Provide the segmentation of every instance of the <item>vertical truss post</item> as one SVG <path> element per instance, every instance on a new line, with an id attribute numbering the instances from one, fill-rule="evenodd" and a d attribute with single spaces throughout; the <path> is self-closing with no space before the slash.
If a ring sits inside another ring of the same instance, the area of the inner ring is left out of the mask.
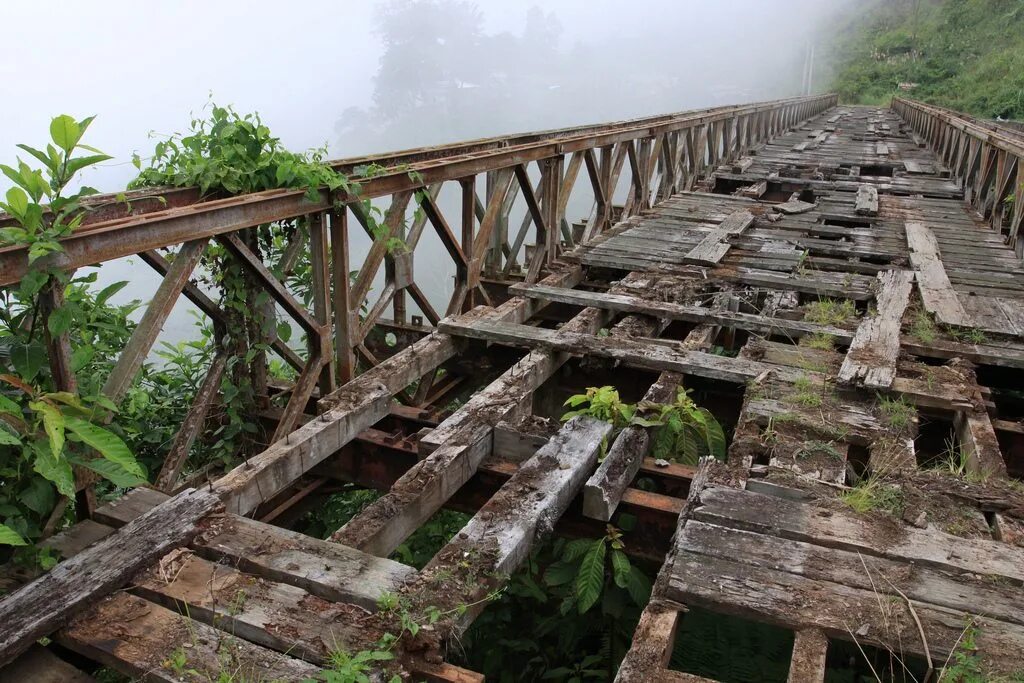
<path id="1" fill-rule="evenodd" d="M 334 372 L 335 362 L 331 355 L 330 338 L 330 291 L 331 273 L 328 255 L 328 242 L 323 213 L 317 213 L 310 216 L 308 221 L 311 252 L 314 317 L 323 328 L 320 339 L 316 340 L 320 349 L 319 353 L 322 363 L 318 384 L 322 396 L 326 396 L 336 388 Z"/>
<path id="2" fill-rule="evenodd" d="M 544 191 L 541 201 L 543 205 L 544 215 L 544 235 L 539 234 L 539 225 L 537 238 L 538 246 L 543 240 L 545 255 L 545 262 L 549 265 L 553 264 L 558 252 L 559 240 L 559 228 L 561 220 L 559 199 L 561 190 L 561 181 L 564 156 L 560 155 L 542 161 L 542 172 Z"/>
<path id="3" fill-rule="evenodd" d="M 473 254 L 474 248 L 475 213 L 476 193 L 475 189 L 476 177 L 472 176 L 460 180 L 461 192 L 461 246 L 464 254 Z M 507 230 L 507 216 L 499 216 L 498 221 L 492 234 L 491 247 L 488 254 L 487 262 L 490 266 L 501 270 L 502 242 L 495 243 L 495 235 L 499 235 L 498 239 L 502 239 L 501 235 Z M 476 303 L 475 288 L 469 288 L 469 275 L 467 267 L 457 264 L 456 273 L 456 289 L 461 286 L 468 288 L 463 302 L 462 311 L 472 310 Z M 487 174 L 488 195 L 492 194 L 494 190 L 491 179 L 491 174 Z M 501 229 L 504 224 L 505 230 Z"/>
<path id="4" fill-rule="evenodd" d="M 358 318 L 358 303 L 355 311 L 350 311 L 350 256 L 348 234 L 347 207 L 343 206 L 330 211 L 330 242 L 333 283 L 333 311 L 335 327 L 334 343 L 335 347 L 335 362 L 338 384 L 345 384 L 353 378 L 355 361 L 352 343 L 352 333 L 353 317 Z"/>

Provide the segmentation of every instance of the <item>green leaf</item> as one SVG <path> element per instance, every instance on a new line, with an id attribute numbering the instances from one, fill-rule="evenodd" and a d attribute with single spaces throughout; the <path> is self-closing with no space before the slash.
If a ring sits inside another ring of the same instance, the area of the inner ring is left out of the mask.
<path id="1" fill-rule="evenodd" d="M 75 497 L 75 490 L 74 477 L 70 462 L 64 457 L 53 458 L 48 455 L 37 450 L 33 470 L 53 483 L 61 494 L 70 498 Z"/>
<path id="2" fill-rule="evenodd" d="M 629 573 L 629 579 L 626 586 L 626 589 L 634 603 L 639 606 L 643 606 L 648 602 L 651 592 L 651 583 L 647 576 L 636 566 L 631 566 Z"/>
<path id="3" fill-rule="evenodd" d="M 72 352 L 70 364 L 71 370 L 74 374 L 86 367 L 95 355 L 95 348 L 91 346 L 79 346 Z"/>
<path id="4" fill-rule="evenodd" d="M 44 479 L 37 477 L 31 478 L 27 487 L 19 494 L 18 499 L 27 507 L 41 516 L 47 514 L 52 510 L 54 503 L 54 494 L 53 487 Z"/>
<path id="5" fill-rule="evenodd" d="M 0 393 L 0 412 L 11 414 L 19 418 L 23 418 L 23 412 L 20 406 L 8 397 Z"/>
<path id="6" fill-rule="evenodd" d="M 606 552 L 606 546 L 604 537 L 592 543 L 591 548 L 584 557 L 581 563 L 575 586 L 575 593 L 578 600 L 578 610 L 580 614 L 587 612 L 597 601 L 601 595 L 604 583 L 604 564 Z"/>
<path id="7" fill-rule="evenodd" d="M 144 479 L 145 473 L 141 466 L 132 454 L 125 443 L 116 435 L 104 428 L 100 427 L 80 418 L 68 417 L 66 421 L 68 429 L 84 442 L 95 449 L 106 459 L 118 465 L 131 474 Z"/>
<path id="8" fill-rule="evenodd" d="M 107 286 L 98 293 L 95 300 L 97 307 L 103 307 L 111 297 L 129 284 L 128 281 L 119 281 Z"/>
<path id="9" fill-rule="evenodd" d="M 11 213 L 15 215 L 15 217 L 20 218 L 24 215 L 28 208 L 28 197 L 24 190 L 19 187 L 11 187 L 6 194 L 7 203 Z"/>
<path id="10" fill-rule="evenodd" d="M 73 312 L 70 306 L 62 306 L 53 310 L 50 314 L 47 323 L 48 331 L 55 337 L 62 335 L 70 329 L 74 317 Z"/>
<path id="11" fill-rule="evenodd" d="M 82 131 L 78 123 L 71 117 L 67 115 L 61 115 L 56 117 L 51 121 L 50 130 L 51 137 L 54 143 L 69 154 L 74 148 L 81 136 Z"/>
<path id="12" fill-rule="evenodd" d="M 612 550 L 612 565 L 615 584 L 621 588 L 625 588 L 628 582 L 631 565 L 629 560 L 625 553 L 620 550 Z"/>
<path id="13" fill-rule="evenodd" d="M 69 160 L 66 167 L 69 175 L 73 175 L 82 169 L 87 167 L 114 158 L 105 154 L 98 154 L 75 158 Z"/>
<path id="14" fill-rule="evenodd" d="M 286 321 L 282 321 L 277 324 L 277 335 L 282 342 L 286 343 L 290 340 L 292 333 L 292 328 Z"/>
<path id="15" fill-rule="evenodd" d="M 0 545 L 15 546 L 27 546 L 27 541 L 13 529 L 5 524 L 0 524 Z"/>
<path id="16" fill-rule="evenodd" d="M 0 445 L 17 446 L 21 446 L 22 443 L 18 435 L 12 433 L 4 422 L 0 421 Z"/>
<path id="17" fill-rule="evenodd" d="M 131 488 L 146 484 L 147 480 L 145 476 L 141 476 L 133 472 L 128 471 L 115 462 L 109 460 L 97 459 L 79 461 L 75 463 L 81 465 L 99 474 L 105 479 L 120 488 Z"/>
<path id="18" fill-rule="evenodd" d="M 594 541 L 591 539 L 575 539 L 567 544 L 561 558 L 568 562 L 573 562 L 580 559 L 589 551 L 591 546 Z"/>
<path id="19" fill-rule="evenodd" d="M 54 458 L 59 458 L 63 450 L 65 442 L 65 418 L 58 408 L 48 403 L 41 401 L 31 401 L 28 407 L 42 416 L 43 424 L 48 437 L 51 452 Z"/>
<path id="20" fill-rule="evenodd" d="M 45 153 L 39 150 L 24 144 L 17 144 L 16 146 L 27 152 L 44 164 L 51 172 L 56 173 L 58 169 L 58 160 L 53 159 Z"/>
<path id="21" fill-rule="evenodd" d="M 576 577 L 576 564 L 567 562 L 561 561 L 549 565 L 544 573 L 543 579 L 545 584 L 552 587 L 568 584 Z"/>

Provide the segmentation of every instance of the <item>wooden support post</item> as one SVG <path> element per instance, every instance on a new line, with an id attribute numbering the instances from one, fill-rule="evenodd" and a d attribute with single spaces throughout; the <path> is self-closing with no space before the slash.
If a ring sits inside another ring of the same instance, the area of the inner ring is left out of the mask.
<path id="1" fill-rule="evenodd" d="M 338 383 L 343 385 L 353 378 L 355 363 L 352 340 L 352 331 L 353 313 L 350 308 L 350 276 L 347 207 L 332 210 L 330 217 L 330 239 L 333 285 L 333 300 L 335 363 Z"/>
<path id="2" fill-rule="evenodd" d="M 309 216 L 309 231 L 311 252 L 313 305 L 315 319 L 325 331 L 325 337 L 329 337 L 331 318 L 330 312 L 331 294 L 330 290 L 331 276 L 327 230 L 324 225 L 324 213 L 316 213 Z M 318 380 L 321 395 L 326 395 L 335 390 L 335 363 L 329 340 L 319 347 L 322 360 L 322 367 Z"/>
<path id="3" fill-rule="evenodd" d="M 474 245 L 475 218 L 474 211 L 476 196 L 475 184 L 476 180 L 475 175 L 460 180 L 461 192 L 461 247 L 463 254 L 474 254 Z M 500 272 L 501 264 L 503 239 L 507 232 L 507 216 L 498 216 L 498 224 L 493 233 L 492 245 L 488 254 L 487 263 L 492 272 Z M 476 302 L 475 287 L 470 288 L 470 282 L 469 273 L 464 263 L 460 266 L 457 261 L 456 275 L 457 287 L 461 286 L 466 288 L 466 294 L 461 311 L 465 312 L 475 307 Z M 488 184 L 490 190 L 491 179 L 488 175 Z"/>

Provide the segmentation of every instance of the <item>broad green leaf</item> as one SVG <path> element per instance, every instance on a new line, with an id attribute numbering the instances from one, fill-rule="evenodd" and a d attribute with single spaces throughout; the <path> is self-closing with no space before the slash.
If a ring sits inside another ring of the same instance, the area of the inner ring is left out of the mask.
<path id="1" fill-rule="evenodd" d="M 30 154 L 44 164 L 48 169 L 54 173 L 57 173 L 59 160 L 55 160 L 43 152 L 24 144 L 18 144 L 17 146 Z"/>
<path id="2" fill-rule="evenodd" d="M 70 365 L 72 372 L 76 373 L 89 364 L 95 354 L 95 348 L 91 346 L 79 346 L 72 352 Z"/>
<path id="3" fill-rule="evenodd" d="M 612 550 L 612 556 L 613 577 L 616 585 L 622 588 L 626 588 L 629 578 L 629 574 L 631 567 L 630 561 L 624 552 L 620 550 Z"/>
<path id="4" fill-rule="evenodd" d="M 5 524 L 0 524 L 0 545 L 15 546 L 27 546 L 27 541 L 13 529 Z"/>
<path id="5" fill-rule="evenodd" d="M 558 586 L 570 583 L 577 575 L 575 563 L 561 561 L 550 564 L 544 574 L 543 578 L 546 585 L 551 586 Z"/>
<path id="6" fill-rule="evenodd" d="M 27 298 L 32 298 L 45 286 L 49 278 L 48 272 L 38 270 L 29 270 L 22 279 L 20 289 L 22 294 Z"/>
<path id="7" fill-rule="evenodd" d="M 129 473 L 141 478 L 145 478 L 144 470 L 132 454 L 125 443 L 116 435 L 104 428 L 100 427 L 80 418 L 68 417 L 66 421 L 67 428 L 84 442 L 95 449 L 106 459 L 117 464 Z"/>
<path id="8" fill-rule="evenodd" d="M 0 394 L 0 412 L 11 414 L 19 418 L 23 418 L 23 412 L 20 406 L 15 402 L 6 396 Z"/>
<path id="9" fill-rule="evenodd" d="M 75 158 L 68 161 L 67 166 L 68 173 L 72 175 L 84 168 L 111 159 L 111 156 L 104 154 L 98 154 Z M 96 191 L 88 192 L 84 194 L 96 194 Z M 84 191 L 92 188 L 83 188 Z"/>
<path id="10" fill-rule="evenodd" d="M 54 503 L 54 491 L 53 486 L 44 479 L 37 477 L 32 477 L 25 489 L 18 495 L 18 499 L 27 507 L 41 516 L 47 514 L 52 510 Z"/>
<path id="11" fill-rule="evenodd" d="M 58 408 L 43 401 L 31 401 L 28 407 L 42 416 L 43 424 L 48 437 L 51 452 L 54 458 L 59 458 L 64 449 L 65 439 L 65 418 Z"/>
<path id="12" fill-rule="evenodd" d="M 66 152 L 70 153 L 73 149 L 80 138 L 81 134 L 81 128 L 77 122 L 71 117 L 67 115 L 61 115 L 56 117 L 51 121 L 50 130 L 51 137 L 54 143 Z"/>
<path id="13" fill-rule="evenodd" d="M 75 494 L 74 477 L 70 462 L 64 457 L 54 458 L 45 453 L 41 453 L 37 450 L 33 470 L 54 484 L 62 495 L 73 498 Z"/>
<path id="14" fill-rule="evenodd" d="M 282 321 L 277 324 L 277 334 L 280 340 L 286 343 L 290 340 L 292 333 L 292 328 L 286 321 Z"/>
<path id="15" fill-rule="evenodd" d="M 142 485 L 147 484 L 147 479 L 133 472 L 130 472 L 113 461 L 101 459 L 94 459 L 90 460 L 78 461 L 75 462 L 99 474 L 104 478 L 120 488 L 131 488 Z"/>
<path id="16" fill-rule="evenodd" d="M 25 213 L 28 207 L 28 197 L 25 192 L 19 187 L 11 187 L 6 194 L 7 204 L 11 211 L 17 218 L 21 218 Z"/>
<path id="17" fill-rule="evenodd" d="M 102 289 L 96 296 L 96 305 L 100 307 L 104 306 L 111 297 L 129 284 L 128 281 L 118 281 Z"/>
<path id="18" fill-rule="evenodd" d="M 595 542 L 591 539 L 575 539 L 567 544 L 563 552 L 562 559 L 566 561 L 571 562 L 578 560 L 582 557 L 589 551 L 591 546 Z"/>
<path id="19" fill-rule="evenodd" d="M 22 443 L 18 435 L 12 433 L 9 429 L 6 423 L 0 422 L 0 445 L 15 446 L 21 446 Z"/>
<path id="20" fill-rule="evenodd" d="M 10 227 L 8 228 L 0 228 L 0 240 L 9 244 L 21 244 L 29 240 L 29 234 L 25 229 Z M 0 208 L 3 208 L 7 205 L 0 204 Z M 14 212 L 8 211 L 9 214 Z"/>
<path id="21" fill-rule="evenodd" d="M 62 306 L 55 309 L 51 312 L 47 322 L 47 326 L 51 334 L 55 337 L 62 335 L 70 329 L 74 316 L 72 309 L 68 306 Z"/>
<path id="22" fill-rule="evenodd" d="M 606 548 L 605 540 L 602 538 L 592 543 L 591 548 L 583 558 L 580 567 L 575 586 L 575 593 L 578 600 L 578 610 L 580 614 L 587 612 L 599 599 L 603 590 Z"/>

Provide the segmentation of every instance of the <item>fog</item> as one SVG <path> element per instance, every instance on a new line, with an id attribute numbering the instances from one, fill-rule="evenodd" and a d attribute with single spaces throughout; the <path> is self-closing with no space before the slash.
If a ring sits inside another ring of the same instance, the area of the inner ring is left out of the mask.
<path id="1" fill-rule="evenodd" d="M 136 151 L 145 157 L 154 144 L 149 135 L 181 131 L 211 97 L 242 112 L 257 111 L 288 148 L 299 150 L 327 144 L 332 158 L 502 134 L 797 95 L 800 91 L 808 43 L 819 40 L 835 13 L 856 0 L 632 0 L 548 0 L 544 3 L 479 0 L 232 2 L 106 0 L 86 3 L 41 0 L 31 3 L 5 2 L 0 10 L 4 36 L 0 73 L 5 95 L 0 130 L 0 161 L 13 162 L 17 143 L 44 145 L 52 115 L 98 116 L 84 141 L 116 158 L 85 173 L 82 181 L 102 191 L 119 191 L 136 174 L 129 157 Z M 437 297 L 449 289 L 443 269 L 434 276 Z M 119 266 L 107 271 L 125 278 L 128 271 Z"/>

